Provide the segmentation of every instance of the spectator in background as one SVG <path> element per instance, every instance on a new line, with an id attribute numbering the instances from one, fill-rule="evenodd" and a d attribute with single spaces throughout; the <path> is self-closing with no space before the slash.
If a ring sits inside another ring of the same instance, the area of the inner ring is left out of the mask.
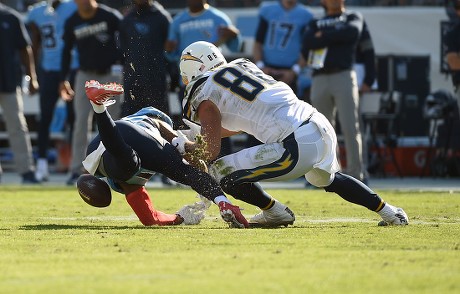
<path id="1" fill-rule="evenodd" d="M 356 50 L 363 27 L 363 18 L 361 14 L 345 10 L 345 0 L 321 0 L 322 5 L 326 8 L 326 14 L 323 18 L 311 22 L 304 37 L 302 53 L 310 66 L 314 69 L 312 81 L 311 96 L 312 105 L 327 117 L 332 124 L 334 124 L 337 112 L 342 132 L 344 136 L 347 162 L 347 173 L 359 180 L 367 181 L 367 172 L 363 160 L 363 146 L 360 128 L 359 109 L 359 92 L 356 74 L 353 68 Z"/>
<path id="2" fill-rule="evenodd" d="M 30 77 L 29 92 L 33 95 L 38 89 L 38 84 L 35 70 L 33 54 L 30 45 L 30 40 L 20 14 L 0 3 L 0 104 L 5 122 L 11 149 L 14 155 L 17 171 L 22 175 L 22 183 L 27 184 L 33 184 L 40 183 L 35 176 L 34 170 L 35 170 L 30 137 L 26 120 L 23 111 L 23 101 L 19 86 L 21 84 L 22 74 L 17 72 L 20 67 L 19 58 L 26 71 L 26 74 Z M 0 176 L 2 171 L 0 166 Z"/>
<path id="3" fill-rule="evenodd" d="M 63 55 L 59 90 L 62 98 L 66 100 L 74 99 L 75 121 L 72 142 L 72 157 L 70 167 L 70 177 L 67 182 L 68 185 L 74 185 L 79 176 L 83 171 L 82 163 L 88 143 L 89 132 L 91 128 L 93 115 L 92 108 L 85 95 L 85 81 L 95 79 L 105 83 L 110 81 L 121 82 L 121 70 L 114 72 L 114 66 L 121 58 L 116 42 L 116 37 L 122 17 L 118 11 L 102 4 L 98 4 L 96 0 L 75 0 L 77 11 L 65 23 Z M 80 67 L 76 74 L 75 83 L 76 87 L 74 92 L 67 79 L 71 60 L 71 51 L 74 46 L 77 47 Z M 115 118 L 120 116 L 120 107 L 115 107 L 111 110 Z"/>
<path id="4" fill-rule="evenodd" d="M 187 46 L 197 41 L 206 41 L 212 43 L 218 47 L 226 45 L 229 50 L 233 52 L 238 52 L 241 50 L 242 40 L 239 30 L 232 24 L 228 16 L 221 11 L 209 5 L 206 0 L 187 0 L 187 4 L 188 8 L 174 17 L 173 21 L 169 29 L 168 38 L 165 47 L 169 60 L 176 62 L 176 68 L 179 64 L 179 59 L 182 52 Z M 222 143 L 223 149 L 221 154 L 226 154 L 231 153 L 231 143 L 229 138 L 225 138 Z M 181 83 L 179 94 L 179 103 L 182 103 L 182 99 L 185 86 Z"/>
<path id="5" fill-rule="evenodd" d="M 447 34 L 445 40 L 445 44 L 447 48 L 447 52 L 446 57 L 449 67 L 456 96 L 457 96 L 457 104 L 460 111 L 460 0 L 456 0 L 454 4 L 455 11 L 458 18 L 457 20 Z"/>
<path id="6" fill-rule="evenodd" d="M 164 46 L 167 39 L 168 31 L 171 20 L 170 14 L 158 3 L 152 0 L 133 0 L 135 5 L 122 20 L 120 28 L 120 40 L 122 52 L 124 56 L 124 100 L 122 106 L 122 116 L 126 116 L 148 106 L 152 106 L 168 114 L 167 67 L 169 66 L 164 53 Z"/>
<path id="7" fill-rule="evenodd" d="M 168 40 L 164 49 L 169 53 L 169 57 L 178 63 L 182 50 L 192 43 L 201 40 L 210 42 L 217 46 L 226 45 L 231 52 L 239 52 L 241 48 L 242 40 L 238 29 L 232 25 L 231 21 L 227 15 L 221 11 L 209 5 L 206 0 L 187 0 L 187 4 L 188 8 L 184 11 L 175 16 L 169 30 Z"/>
<path id="8" fill-rule="evenodd" d="M 278 2 L 262 3 L 259 12 L 259 22 L 257 28 L 253 50 L 254 60 L 257 66 L 267 74 L 287 84 L 292 88 L 297 93 L 296 82 L 301 70 L 299 63 L 301 56 L 300 52 L 302 43 L 302 37 L 307 26 L 313 17 L 312 13 L 303 5 L 299 4 L 297 0 L 281 0 Z"/>
<path id="9" fill-rule="evenodd" d="M 363 23 L 363 27 L 356 51 L 356 61 L 355 59 L 354 69 L 357 75 L 358 85 L 360 97 L 371 92 L 376 77 L 375 54 L 374 46 L 372 40 L 368 27 L 365 21 Z M 362 152 L 363 162 L 366 175 L 367 175 L 369 166 L 369 147 L 367 142 L 365 136 L 362 136 L 363 143 Z M 364 126 L 360 110 L 359 115 L 361 129 L 361 133 L 364 133 Z"/>
<path id="10" fill-rule="evenodd" d="M 49 145 L 50 133 L 50 127 L 53 117 L 55 107 L 60 96 L 58 89 L 60 77 L 62 52 L 64 45 L 62 38 L 63 37 L 65 21 L 76 11 L 76 4 L 72 1 L 65 1 L 56 0 L 52 1 L 43 1 L 30 8 L 26 21 L 30 28 L 34 58 L 38 64 L 37 68 L 39 68 L 38 77 L 40 81 L 40 120 L 38 136 L 38 156 L 36 174 L 37 179 L 41 181 L 47 181 L 49 174 L 47 154 Z M 73 125 L 73 105 L 72 101 L 66 102 L 67 116 L 71 130 Z M 72 71 L 69 79 L 72 83 L 78 63 L 74 53 L 72 65 Z"/>
<path id="11" fill-rule="evenodd" d="M 258 22 L 253 50 L 253 59 L 256 65 L 265 73 L 272 76 L 276 79 L 284 82 L 290 86 L 293 91 L 297 93 L 297 81 L 301 72 L 301 64 L 304 64 L 300 53 L 302 44 L 302 37 L 307 26 L 313 17 L 312 13 L 303 5 L 299 4 L 297 0 L 281 0 L 277 2 L 262 3 L 259 10 Z M 254 146 L 262 143 L 249 135 L 246 147 Z"/>

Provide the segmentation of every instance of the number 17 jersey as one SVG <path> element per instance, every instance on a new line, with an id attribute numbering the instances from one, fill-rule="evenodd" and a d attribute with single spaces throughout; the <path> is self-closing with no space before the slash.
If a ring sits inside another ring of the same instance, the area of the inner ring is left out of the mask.
<path id="1" fill-rule="evenodd" d="M 201 102 L 208 100 L 214 103 L 218 108 L 221 114 L 221 123 L 223 128 L 232 131 L 241 131 L 250 134 L 263 143 L 280 142 L 288 136 L 313 114 L 314 108 L 309 104 L 298 99 L 289 86 L 282 82 L 276 81 L 270 76 L 265 74 L 254 64 L 246 59 L 238 59 L 198 77 L 188 84 L 184 95 L 183 106 L 183 115 L 193 122 L 200 123 L 196 112 Z"/>

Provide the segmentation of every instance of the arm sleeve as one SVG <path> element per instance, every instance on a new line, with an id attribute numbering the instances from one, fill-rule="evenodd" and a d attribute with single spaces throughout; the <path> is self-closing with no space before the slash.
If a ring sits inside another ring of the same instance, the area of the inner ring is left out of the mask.
<path id="1" fill-rule="evenodd" d="M 307 25 L 302 39 L 302 47 L 301 52 L 304 58 L 308 60 L 309 51 L 312 49 L 322 48 L 320 46 L 316 45 L 316 41 L 314 36 L 317 30 L 316 19 L 314 19 Z"/>
<path id="2" fill-rule="evenodd" d="M 18 18 L 16 18 L 15 23 L 16 21 L 16 26 L 18 31 L 16 35 L 17 36 L 16 41 L 16 48 L 19 49 L 23 49 L 32 43 L 30 41 L 29 35 L 23 22 Z"/>
<path id="3" fill-rule="evenodd" d="M 364 83 L 368 85 L 368 86 L 372 86 L 374 82 L 376 77 L 375 60 L 375 54 L 374 50 L 369 50 L 365 52 L 364 53 L 364 62 L 365 72 Z"/>
<path id="4" fill-rule="evenodd" d="M 375 63 L 375 52 L 371 36 L 366 23 L 364 22 L 363 28 L 357 50 L 357 62 L 363 63 L 365 68 L 365 72 L 364 83 L 370 86 L 374 83 L 376 74 Z"/>
<path id="5" fill-rule="evenodd" d="M 70 20 L 67 20 L 65 24 L 65 28 L 63 37 L 64 45 L 62 57 L 61 62 L 61 73 L 60 77 L 61 81 L 65 81 L 68 73 L 69 72 L 71 57 L 71 51 L 73 47 L 75 39 L 73 34 L 72 27 Z"/>
<path id="6" fill-rule="evenodd" d="M 265 39 L 268 28 L 268 21 L 266 20 L 261 16 L 259 16 L 259 20 L 258 25 L 256 32 L 255 39 L 258 43 L 264 44 Z"/>

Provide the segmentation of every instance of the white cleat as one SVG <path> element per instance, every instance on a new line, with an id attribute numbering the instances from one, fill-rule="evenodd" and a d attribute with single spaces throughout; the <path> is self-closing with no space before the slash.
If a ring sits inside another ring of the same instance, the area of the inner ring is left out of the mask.
<path id="1" fill-rule="evenodd" d="M 293 212 L 286 206 L 275 200 L 275 204 L 270 209 L 260 212 L 250 219 L 249 224 L 250 227 L 273 227 L 284 226 L 286 227 L 293 224 L 295 220 L 295 216 Z"/>
<path id="2" fill-rule="evenodd" d="M 402 208 L 399 208 L 391 206 L 393 212 L 381 214 L 383 220 L 378 223 L 379 226 L 398 225 L 407 225 L 409 224 L 409 220 L 407 215 Z"/>

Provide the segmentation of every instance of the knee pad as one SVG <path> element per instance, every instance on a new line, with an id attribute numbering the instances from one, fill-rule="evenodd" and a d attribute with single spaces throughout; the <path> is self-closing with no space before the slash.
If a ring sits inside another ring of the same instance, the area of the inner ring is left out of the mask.
<path id="1" fill-rule="evenodd" d="M 305 175 L 306 180 L 311 184 L 316 187 L 320 187 L 320 188 L 329 186 L 333 181 L 335 176 L 335 175 L 320 169 L 314 168 Z"/>

